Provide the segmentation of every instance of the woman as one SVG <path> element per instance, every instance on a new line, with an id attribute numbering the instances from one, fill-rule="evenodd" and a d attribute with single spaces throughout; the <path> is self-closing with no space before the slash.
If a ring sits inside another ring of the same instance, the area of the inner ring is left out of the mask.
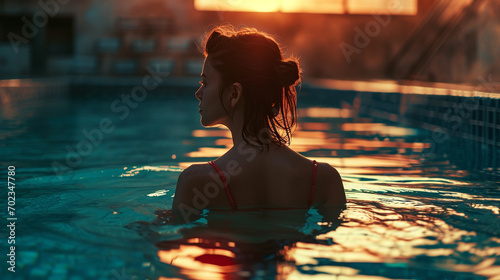
<path id="1" fill-rule="evenodd" d="M 345 204 L 346 200 L 341 178 L 338 172 L 328 164 L 310 160 L 289 148 L 292 128 L 296 121 L 296 94 L 295 87 L 300 81 L 300 68 L 295 58 L 284 59 L 280 47 L 272 37 L 255 29 L 247 28 L 236 30 L 229 26 L 220 26 L 207 33 L 204 48 L 205 61 L 203 66 L 201 86 L 195 94 L 199 102 L 199 110 L 202 125 L 206 127 L 218 125 L 226 126 L 232 134 L 233 147 L 218 159 L 205 164 L 195 164 L 184 170 L 179 177 L 173 205 L 173 212 L 179 212 L 187 222 L 204 209 L 269 209 L 308 208 L 316 206 Z"/>

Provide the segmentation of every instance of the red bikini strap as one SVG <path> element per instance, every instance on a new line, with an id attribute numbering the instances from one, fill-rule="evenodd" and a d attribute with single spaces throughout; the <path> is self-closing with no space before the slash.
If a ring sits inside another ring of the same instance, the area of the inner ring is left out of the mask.
<path id="1" fill-rule="evenodd" d="M 236 204 L 234 199 L 231 193 L 229 188 L 225 177 L 223 173 L 217 165 L 212 161 L 210 161 L 209 164 L 215 169 L 224 185 L 227 195 L 233 210 L 237 209 L 236 208 Z"/>
<path id="2" fill-rule="evenodd" d="M 308 204 L 308 208 L 310 208 L 312 206 L 312 202 L 314 193 L 316 180 L 317 167 L 317 163 L 314 159 L 313 164 L 313 176 L 311 188 L 309 200 Z"/>

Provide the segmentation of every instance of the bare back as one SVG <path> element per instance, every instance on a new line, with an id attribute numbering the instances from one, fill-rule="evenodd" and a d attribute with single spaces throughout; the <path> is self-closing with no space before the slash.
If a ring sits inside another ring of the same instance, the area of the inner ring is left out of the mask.
<path id="1" fill-rule="evenodd" d="M 179 178 L 174 207 L 182 203 L 199 210 L 199 207 L 231 209 L 231 204 L 228 195 L 224 189 L 224 179 L 234 199 L 238 209 L 253 208 L 307 208 L 310 196 L 313 190 L 312 205 L 335 204 L 344 204 L 346 200 L 341 178 L 337 171 L 327 163 L 319 163 L 316 172 L 316 178 L 314 179 L 314 166 L 312 161 L 295 152 L 286 146 L 279 147 L 271 144 L 269 150 L 263 152 L 253 147 L 247 145 L 233 148 L 214 162 L 223 174 L 222 180 L 216 170 L 208 164 L 194 165 L 185 170 Z M 213 183 L 217 184 L 221 188 L 217 191 Z M 312 190 L 313 180 L 317 186 Z M 193 200 L 198 193 L 198 201 Z M 203 193 L 206 199 L 202 199 Z"/>

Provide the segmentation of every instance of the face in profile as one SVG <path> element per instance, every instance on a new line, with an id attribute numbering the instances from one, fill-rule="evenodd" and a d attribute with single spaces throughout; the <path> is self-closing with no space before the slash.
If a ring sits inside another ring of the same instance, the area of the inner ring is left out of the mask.
<path id="1" fill-rule="evenodd" d="M 221 98 L 220 94 L 223 89 L 222 78 L 219 72 L 211 65 L 209 58 L 205 59 L 201 76 L 200 87 L 195 94 L 196 98 L 200 101 L 199 106 L 199 112 L 201 116 L 201 124 L 206 127 L 213 126 L 219 124 L 226 125 L 227 114 L 221 102 Z"/>

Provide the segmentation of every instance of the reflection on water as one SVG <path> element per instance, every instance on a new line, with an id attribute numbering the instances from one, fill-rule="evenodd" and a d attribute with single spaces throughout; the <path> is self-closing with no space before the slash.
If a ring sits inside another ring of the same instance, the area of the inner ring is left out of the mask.
<path id="1" fill-rule="evenodd" d="M 195 100 L 165 100 L 152 98 L 141 103 L 125 121 L 113 119 L 116 128 L 80 164 L 58 178 L 50 166 L 53 160 L 65 163 L 66 146 L 75 147 L 82 139 L 81 129 L 92 130 L 103 117 L 110 117 L 109 104 L 116 98 L 111 96 L 109 100 L 77 99 L 74 103 L 67 100 L 1 111 L 2 129 L 0 133 L 2 152 L 11 161 L 1 158 L 5 165 L 14 164 L 19 171 L 19 187 L 16 191 L 20 205 L 18 215 L 24 219 L 19 225 L 19 279 L 121 279 L 224 279 L 496 279 L 500 272 L 500 191 L 497 181 L 483 175 L 482 171 L 463 169 L 455 164 L 448 154 L 436 154 L 424 132 L 357 116 L 352 109 L 323 108 L 311 106 L 299 110 L 299 124 L 292 140 L 292 148 L 311 158 L 332 164 L 342 175 L 348 200 L 347 209 L 316 209 L 297 211 L 204 212 L 197 221 L 187 224 L 172 224 L 170 208 L 179 172 L 193 163 L 209 161 L 223 154 L 232 146 L 229 131 L 222 129 L 201 129 Z"/>
<path id="2" fill-rule="evenodd" d="M 159 260 L 179 268 L 179 273 L 193 279 L 267 279 L 277 276 L 277 279 L 331 279 L 335 277 L 350 279 L 436 279 L 453 278 L 492 279 L 500 274 L 500 245 L 499 192 L 494 182 L 474 182 L 465 180 L 469 172 L 457 169 L 444 157 L 429 161 L 419 155 L 431 148 L 431 143 L 417 141 L 420 131 L 359 118 L 349 109 L 321 108 L 312 107 L 299 110 L 301 119 L 292 139 L 292 148 L 313 159 L 331 164 L 342 174 L 348 199 L 347 207 L 335 221 L 319 214 L 314 218 L 308 234 L 304 234 L 299 225 L 286 219 L 290 217 L 300 217 L 296 221 L 308 222 L 306 217 L 291 213 L 275 216 L 273 221 L 251 221 L 252 214 L 244 213 L 237 219 L 224 218 L 215 226 L 211 222 L 217 221 L 216 217 L 204 217 L 209 221 L 202 227 L 184 229 L 184 239 L 157 243 Z M 212 145 L 186 153 L 186 161 L 179 164 L 187 167 L 193 162 L 199 162 L 223 155 L 232 145 L 229 132 L 223 129 L 193 130 L 192 137 L 211 139 Z M 294 230 L 285 233 L 283 227 Z M 483 196 L 492 191 L 494 196 Z"/>
<path id="3" fill-rule="evenodd" d="M 338 168 L 342 174 L 365 174 L 385 172 L 408 174 L 419 174 L 423 170 L 413 170 L 413 166 L 420 164 L 419 160 L 408 156 L 413 153 L 419 153 L 429 148 L 431 144 L 412 141 L 410 137 L 418 134 L 417 130 L 374 122 L 369 119 L 356 119 L 353 110 L 349 109 L 311 107 L 304 109 L 299 109 L 298 114 L 303 118 L 293 134 L 291 148 L 316 160 L 326 162 Z M 213 139 L 213 145 L 218 147 L 200 147 L 196 150 L 186 154 L 190 161 L 200 159 L 209 159 L 221 156 L 232 147 L 231 133 L 226 129 L 207 129 L 192 131 L 192 137 Z M 186 168 L 191 163 L 183 162 L 179 165 Z M 450 164 L 446 161 L 440 164 Z M 360 120 L 364 122 L 355 122 Z"/>
<path id="4" fill-rule="evenodd" d="M 193 279 L 238 279 L 242 277 L 269 279 L 279 274 L 278 279 L 329 279 L 342 276 L 360 279 L 436 279 L 453 278 L 494 279 L 500 272 L 498 260 L 500 249 L 498 214 L 500 210 L 497 206 L 500 198 L 489 198 L 466 193 L 473 184 L 450 179 L 383 176 L 361 176 L 349 175 L 344 178 L 349 201 L 345 209 L 310 210 L 306 213 L 298 211 L 270 211 L 230 213 L 207 212 L 196 222 L 198 226 L 182 228 L 182 239 L 157 242 L 158 254 L 161 261 L 179 268 L 179 273 Z M 160 238 L 170 237 L 160 231 Z"/>
<path id="5" fill-rule="evenodd" d="M 181 228 L 183 238 L 179 240 L 169 240 L 155 241 L 160 261 L 179 268 L 179 273 L 187 276 L 191 279 L 237 279 L 241 277 L 270 279 L 278 275 L 284 279 L 296 269 L 286 252 L 295 247 L 295 243 L 301 242 L 326 243 L 321 241 L 315 241 L 313 233 L 333 231 L 339 223 L 339 215 L 342 209 L 337 208 L 319 211 L 315 209 L 305 210 L 285 210 L 230 212 L 206 211 L 198 221 L 194 222 L 198 227 L 187 226 Z M 168 238 L 168 228 L 175 228 L 175 225 L 164 225 L 157 239 Z M 156 213 L 162 217 L 169 216 L 166 212 Z M 161 222 L 161 218 L 154 223 Z M 160 279 L 169 279 L 162 276 Z"/>

